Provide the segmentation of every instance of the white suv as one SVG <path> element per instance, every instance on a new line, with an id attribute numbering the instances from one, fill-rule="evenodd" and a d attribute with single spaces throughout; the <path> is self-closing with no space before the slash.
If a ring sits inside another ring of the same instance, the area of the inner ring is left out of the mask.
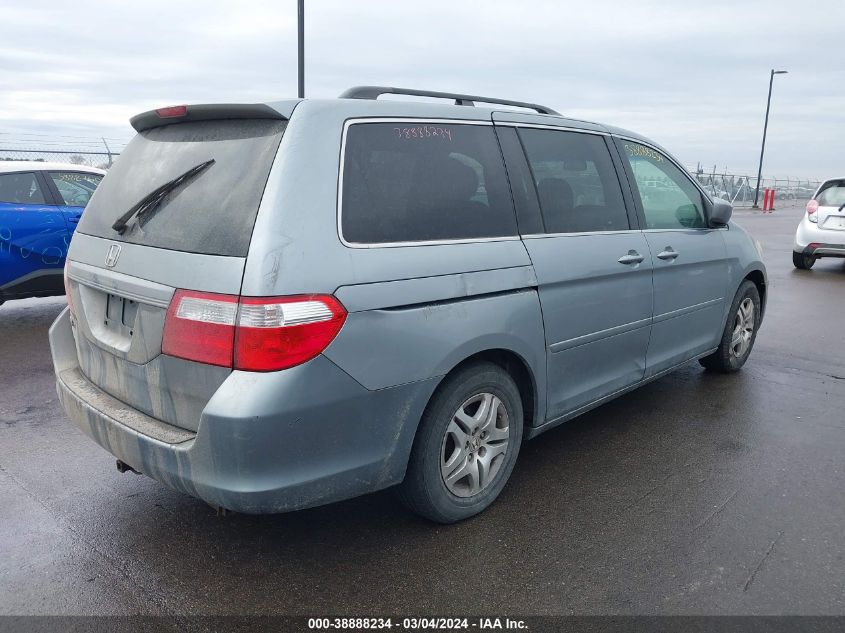
<path id="1" fill-rule="evenodd" d="M 845 178 L 834 178 L 824 181 L 807 204 L 806 213 L 797 230 L 793 250 L 793 264 L 800 269 L 810 269 L 818 258 L 825 257 L 834 257 L 845 258 Z"/>

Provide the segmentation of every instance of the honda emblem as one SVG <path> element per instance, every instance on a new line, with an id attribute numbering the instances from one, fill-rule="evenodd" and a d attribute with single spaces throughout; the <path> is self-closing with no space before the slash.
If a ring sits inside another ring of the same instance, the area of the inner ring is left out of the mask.
<path id="1" fill-rule="evenodd" d="M 106 266 L 110 267 L 114 267 L 117 261 L 120 254 L 121 248 L 120 244 L 112 244 L 109 248 L 106 257 L 105 262 Z"/>

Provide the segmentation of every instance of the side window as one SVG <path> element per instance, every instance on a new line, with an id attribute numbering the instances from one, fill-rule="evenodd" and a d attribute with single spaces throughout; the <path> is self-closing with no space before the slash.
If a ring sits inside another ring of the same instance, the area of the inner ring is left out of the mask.
<path id="1" fill-rule="evenodd" d="M 539 197 L 546 233 L 561 233 L 626 230 L 630 228 L 618 178 L 605 142 L 601 136 L 572 132 L 522 128 L 519 132 L 528 159 Z"/>
<path id="2" fill-rule="evenodd" d="M 707 228 L 703 210 L 703 202 L 701 194 L 687 175 L 662 154 L 649 147 L 630 141 L 621 141 L 622 149 L 631 166 L 645 216 L 646 228 L 659 229 Z"/>
<path id="3" fill-rule="evenodd" d="M 56 186 L 65 206 L 78 206 L 83 207 L 87 205 L 88 201 L 102 179 L 102 175 L 79 172 L 50 172 L 50 176 Z"/>
<path id="4" fill-rule="evenodd" d="M 343 238 L 350 243 L 389 243 L 517 236 L 516 220 L 502 158 L 492 126 L 443 123 L 392 122 L 388 123 L 354 123 L 347 130 L 343 169 L 341 228 Z"/>
<path id="5" fill-rule="evenodd" d="M 0 174 L 0 203 L 27 204 L 45 204 L 45 197 L 34 173 L 14 173 L 12 174 Z"/>

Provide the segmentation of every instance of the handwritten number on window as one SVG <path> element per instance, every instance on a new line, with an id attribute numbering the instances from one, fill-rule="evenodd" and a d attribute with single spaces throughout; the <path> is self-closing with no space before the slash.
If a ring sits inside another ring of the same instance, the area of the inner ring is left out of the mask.
<path id="1" fill-rule="evenodd" d="M 410 140 L 435 139 L 447 141 L 452 141 L 452 129 L 436 126 L 422 125 L 424 126 L 402 127 L 397 127 L 393 128 L 394 132 L 399 139 Z"/>
<path id="2" fill-rule="evenodd" d="M 626 144 L 624 145 L 627 155 L 634 157 L 642 157 L 649 158 L 657 162 L 663 162 L 663 157 L 657 152 L 648 147 L 636 144 Z"/>

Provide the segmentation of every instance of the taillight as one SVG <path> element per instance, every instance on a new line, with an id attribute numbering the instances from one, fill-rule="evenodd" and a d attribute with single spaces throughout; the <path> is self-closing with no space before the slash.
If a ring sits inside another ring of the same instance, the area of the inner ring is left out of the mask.
<path id="1" fill-rule="evenodd" d="M 72 298 L 70 284 L 68 274 L 68 260 L 66 260 L 63 270 L 63 280 L 65 292 L 66 297 L 69 309 L 71 314 L 75 314 Z"/>
<path id="2" fill-rule="evenodd" d="M 345 321 L 347 310 L 332 296 L 307 295 L 290 297 L 264 298 L 241 297 L 235 345 L 234 368 L 252 371 L 267 371 L 283 369 L 303 363 L 320 354 L 336 336 Z"/>
<path id="3" fill-rule="evenodd" d="M 168 355 L 213 365 L 232 367 L 234 335 L 238 304 L 237 296 L 177 290 L 172 299 L 166 316 L 162 344 L 162 353 Z"/>
<path id="4" fill-rule="evenodd" d="M 818 212 L 819 204 L 817 200 L 812 199 L 807 202 L 806 209 L 807 214 L 808 218 L 811 222 L 818 222 L 818 217 L 816 214 L 817 210 Z"/>
<path id="5" fill-rule="evenodd" d="M 288 368 L 305 362 L 320 354 L 336 336 L 345 321 L 347 312 L 334 297 L 327 295 L 308 295 L 284 297 L 242 297 L 178 290 L 171 301 L 166 318 L 161 353 L 199 362 L 249 371 L 270 371 Z"/>

